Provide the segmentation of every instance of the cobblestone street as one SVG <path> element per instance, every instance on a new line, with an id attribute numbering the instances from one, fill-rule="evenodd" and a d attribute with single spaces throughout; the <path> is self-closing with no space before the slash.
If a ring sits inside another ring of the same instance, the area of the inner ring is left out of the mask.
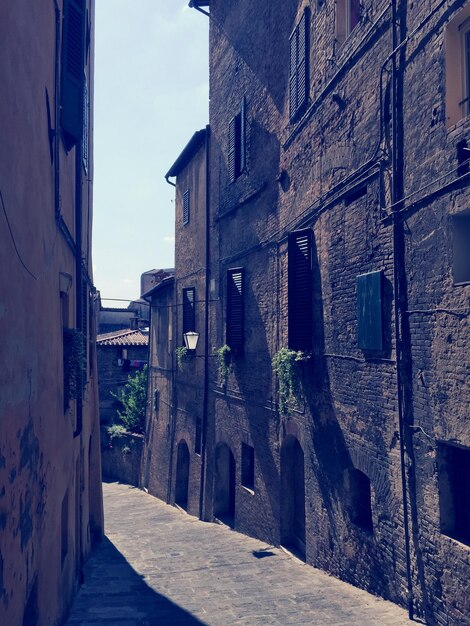
<path id="1" fill-rule="evenodd" d="M 246 626 L 327 625 L 395 626 L 410 623 L 405 612 L 397 606 L 358 590 L 292 558 L 282 551 L 232 531 L 223 526 L 201 522 L 135 488 L 112 482 L 104 485 L 105 519 L 107 536 L 95 550 L 85 568 L 85 582 L 75 600 L 67 626 L 88 625 L 131 626 L 175 625 Z"/>

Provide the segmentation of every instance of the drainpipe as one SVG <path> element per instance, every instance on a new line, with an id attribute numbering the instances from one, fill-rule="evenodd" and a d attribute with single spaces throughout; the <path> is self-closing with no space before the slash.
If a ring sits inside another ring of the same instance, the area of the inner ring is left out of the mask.
<path id="1" fill-rule="evenodd" d="M 75 146 L 75 246 L 76 250 L 75 263 L 75 271 L 76 275 L 75 279 L 76 289 L 76 328 L 83 331 L 83 287 L 82 264 L 82 152 L 80 139 Z M 83 400 L 80 394 L 76 404 L 77 418 L 76 425 L 76 429 L 74 433 L 74 437 L 78 436 L 82 433 L 83 410 Z"/>
<path id="2" fill-rule="evenodd" d="M 401 277 L 404 270 L 403 263 L 403 248 L 400 244 L 400 220 L 399 213 L 400 207 L 398 203 L 403 197 L 403 152 L 404 148 L 402 130 L 403 123 L 401 74 L 403 70 L 401 62 L 397 64 L 398 30 L 400 30 L 400 38 L 403 42 L 401 27 L 398 23 L 400 12 L 398 6 L 399 0 L 392 0 L 392 73 L 391 77 L 392 101 L 392 202 L 394 206 L 392 235 L 393 239 L 393 267 L 394 317 L 394 327 L 396 346 L 396 375 L 400 449 L 401 481 L 403 504 L 405 549 L 407 585 L 407 599 L 409 619 L 413 620 L 413 591 L 411 571 L 410 537 L 407 480 L 407 462 L 404 402 L 404 382 L 402 374 L 403 360 L 401 325 L 401 318 L 403 314 L 401 304 L 402 292 Z"/>
<path id="3" fill-rule="evenodd" d="M 169 180 L 169 175 L 166 175 L 165 178 L 166 182 L 170 185 L 176 188 L 176 184 Z"/>
<path id="4" fill-rule="evenodd" d="M 210 126 L 206 125 L 206 138 L 205 142 L 206 156 L 205 163 L 206 173 L 205 182 L 206 186 L 205 193 L 206 197 L 205 218 L 205 264 L 206 268 L 205 275 L 205 309 L 204 332 L 205 339 L 204 344 L 204 377 L 203 400 L 203 411 L 201 429 L 201 468 L 200 487 L 199 510 L 199 518 L 203 520 L 204 510 L 204 500 L 206 473 L 206 452 L 208 409 L 209 373 L 209 310 L 210 288 L 210 213 L 209 209 L 210 205 L 210 176 L 209 172 L 210 160 Z"/>

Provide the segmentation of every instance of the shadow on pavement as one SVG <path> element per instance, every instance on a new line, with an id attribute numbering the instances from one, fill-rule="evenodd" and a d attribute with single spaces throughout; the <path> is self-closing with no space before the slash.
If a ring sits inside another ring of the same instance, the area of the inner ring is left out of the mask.
<path id="1" fill-rule="evenodd" d="M 102 541 L 96 545 L 85 568 L 85 581 L 74 601 L 66 626 L 170 626 L 204 626 L 204 622 L 197 619 L 193 615 L 147 585 L 142 576 L 136 572 L 121 553 L 108 538 L 104 537 Z M 188 589 L 188 601 L 191 602 L 190 591 Z"/>

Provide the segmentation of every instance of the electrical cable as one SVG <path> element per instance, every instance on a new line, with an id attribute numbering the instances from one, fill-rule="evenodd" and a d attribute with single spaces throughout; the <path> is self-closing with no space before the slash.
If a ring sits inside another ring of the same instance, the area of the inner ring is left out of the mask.
<path id="1" fill-rule="evenodd" d="M 8 216 L 2 193 L 0 189 L 0 197 L 3 210 L 12 242 L 16 253 L 22 265 L 25 270 L 34 280 L 38 280 L 38 277 L 34 274 L 32 272 L 27 266 L 24 261 L 18 249 L 12 230 Z"/>

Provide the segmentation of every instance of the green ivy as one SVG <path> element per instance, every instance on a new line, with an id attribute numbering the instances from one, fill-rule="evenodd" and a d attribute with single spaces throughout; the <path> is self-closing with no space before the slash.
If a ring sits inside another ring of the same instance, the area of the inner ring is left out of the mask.
<path id="1" fill-rule="evenodd" d="M 86 357 L 83 333 L 79 330 L 74 328 L 63 328 L 63 364 L 64 386 L 64 409 L 69 407 L 70 401 L 82 399 L 86 383 Z"/>
<path id="2" fill-rule="evenodd" d="M 225 344 L 219 348 L 215 351 L 217 355 L 219 376 L 223 384 L 226 384 L 227 379 L 229 374 L 231 373 L 233 369 L 231 357 L 232 354 L 231 349 L 227 344 Z"/>
<path id="3" fill-rule="evenodd" d="M 295 351 L 288 348 L 281 348 L 275 355 L 272 361 L 273 370 L 277 376 L 279 383 L 279 409 L 282 414 L 287 414 L 289 409 L 289 405 L 297 405 L 297 400 L 301 395 L 301 379 L 298 366 L 299 362 L 308 360 L 309 355 L 302 351 Z"/>
<path id="4" fill-rule="evenodd" d="M 181 346 L 176 348 L 176 356 L 178 369 L 183 369 L 184 360 L 188 353 L 188 348 L 184 346 Z"/>
<path id="5" fill-rule="evenodd" d="M 147 387 L 147 365 L 141 371 L 137 371 L 134 376 L 130 375 L 123 391 L 118 395 L 111 392 L 111 395 L 120 401 L 123 407 L 123 411 L 118 411 L 118 415 L 127 431 L 137 433 L 143 433 L 145 429 L 146 399 Z"/>

